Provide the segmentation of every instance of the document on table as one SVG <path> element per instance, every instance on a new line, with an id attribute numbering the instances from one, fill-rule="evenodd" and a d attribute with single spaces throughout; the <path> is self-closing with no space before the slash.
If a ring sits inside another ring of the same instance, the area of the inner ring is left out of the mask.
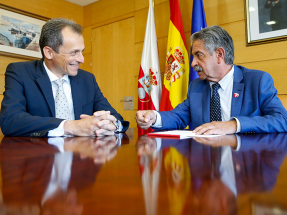
<path id="1" fill-rule="evenodd" d="M 148 133 L 147 136 L 150 137 L 168 138 L 177 139 L 182 139 L 196 137 L 206 137 L 211 138 L 209 137 L 223 136 L 221 135 L 198 135 L 195 133 L 189 130 L 171 130 L 173 131 L 168 131 L 156 132 Z"/>

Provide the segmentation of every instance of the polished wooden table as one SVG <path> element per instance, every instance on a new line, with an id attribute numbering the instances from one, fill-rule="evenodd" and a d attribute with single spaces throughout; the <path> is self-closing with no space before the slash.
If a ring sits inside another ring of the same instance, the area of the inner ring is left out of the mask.
<path id="1" fill-rule="evenodd" d="M 138 138 L 132 134 L 121 139 L 113 136 L 101 138 L 85 137 L 57 138 L 3 137 L 0 146 L 1 184 L 0 214 L 19 214 L 23 215 L 46 214 L 162 214 L 257 214 L 287 214 L 287 162 L 286 158 L 287 150 L 287 134 L 279 134 L 228 135 L 216 138 L 204 139 L 156 139 L 143 136 Z M 213 156 L 214 149 L 220 149 L 220 155 Z"/>

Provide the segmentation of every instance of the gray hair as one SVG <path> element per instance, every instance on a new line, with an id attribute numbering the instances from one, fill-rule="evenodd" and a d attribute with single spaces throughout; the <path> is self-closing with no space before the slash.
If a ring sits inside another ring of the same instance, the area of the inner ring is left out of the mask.
<path id="1" fill-rule="evenodd" d="M 211 56 L 217 48 L 222 47 L 225 51 L 225 55 L 224 60 L 226 64 L 233 64 L 234 60 L 234 48 L 233 41 L 231 37 L 228 32 L 221 27 L 219 26 L 214 25 L 214 26 L 207 27 L 191 35 L 190 40 L 192 44 L 197 40 L 200 40 L 204 42 L 204 46 L 207 51 L 208 51 Z"/>
<path id="2" fill-rule="evenodd" d="M 69 27 L 72 31 L 80 35 L 82 34 L 83 28 L 83 27 L 71 20 L 70 20 L 63 18 L 56 18 L 50 20 L 46 23 L 43 25 L 40 36 L 39 43 L 42 55 L 44 57 L 43 49 L 46 45 L 47 46 L 51 48 L 57 53 L 59 53 L 59 47 L 63 44 L 63 40 L 62 31 L 65 27 Z"/>

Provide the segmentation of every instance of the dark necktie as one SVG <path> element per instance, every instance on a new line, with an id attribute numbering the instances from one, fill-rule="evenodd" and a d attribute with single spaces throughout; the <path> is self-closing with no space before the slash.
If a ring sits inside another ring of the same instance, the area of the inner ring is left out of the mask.
<path id="1" fill-rule="evenodd" d="M 210 121 L 222 121 L 221 113 L 220 96 L 219 97 L 218 89 L 220 88 L 220 84 L 218 83 L 216 83 L 212 85 L 213 91 L 211 98 L 210 107 Z"/>
<path id="2" fill-rule="evenodd" d="M 211 147 L 211 154 L 212 170 L 212 178 L 216 177 L 220 177 L 220 171 L 219 167 L 220 169 L 221 159 L 221 153 L 222 147 Z"/>
<path id="3" fill-rule="evenodd" d="M 212 85 L 213 91 L 212 98 L 211 96 L 210 111 L 210 121 L 222 121 L 221 112 L 220 97 L 218 91 L 219 87 L 220 89 L 220 84 L 218 83 L 216 83 Z M 222 147 L 211 147 L 211 151 L 212 171 L 212 177 L 220 177 L 220 173 L 219 169 L 221 161 L 221 153 Z"/>

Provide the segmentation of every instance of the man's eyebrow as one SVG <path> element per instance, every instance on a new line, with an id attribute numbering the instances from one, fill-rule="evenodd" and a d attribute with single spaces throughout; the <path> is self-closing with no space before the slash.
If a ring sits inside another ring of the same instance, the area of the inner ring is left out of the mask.
<path id="1" fill-rule="evenodd" d="M 72 52 L 82 52 L 86 49 L 85 48 L 83 49 L 74 49 L 70 51 Z"/>
<path id="2" fill-rule="evenodd" d="M 194 53 L 192 54 L 194 55 L 196 55 L 203 52 L 197 51 Z"/>

